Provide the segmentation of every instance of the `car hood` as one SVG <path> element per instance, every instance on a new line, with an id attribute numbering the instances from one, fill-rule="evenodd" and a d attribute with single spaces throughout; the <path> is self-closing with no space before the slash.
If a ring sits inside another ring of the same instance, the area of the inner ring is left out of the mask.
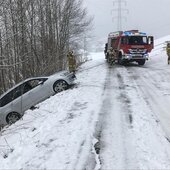
<path id="1" fill-rule="evenodd" d="M 50 76 L 48 77 L 54 77 L 63 78 L 71 75 L 74 74 L 67 71 L 59 71 L 61 72 L 57 72 L 53 74 Z"/>

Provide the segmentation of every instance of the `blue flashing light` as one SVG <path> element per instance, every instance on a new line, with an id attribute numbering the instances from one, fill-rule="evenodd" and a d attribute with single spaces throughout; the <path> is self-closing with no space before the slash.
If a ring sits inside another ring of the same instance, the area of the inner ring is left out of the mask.
<path id="1" fill-rule="evenodd" d="M 139 32 L 140 35 L 145 35 L 147 34 L 143 32 Z"/>
<path id="2" fill-rule="evenodd" d="M 128 35 L 126 36 L 131 35 L 132 35 L 132 32 L 126 31 L 122 34 L 124 35 Z"/>
<path id="3" fill-rule="evenodd" d="M 130 31 L 127 31 L 123 32 L 123 35 L 127 36 L 136 35 L 148 35 L 146 33 L 142 32 L 136 32 Z"/>

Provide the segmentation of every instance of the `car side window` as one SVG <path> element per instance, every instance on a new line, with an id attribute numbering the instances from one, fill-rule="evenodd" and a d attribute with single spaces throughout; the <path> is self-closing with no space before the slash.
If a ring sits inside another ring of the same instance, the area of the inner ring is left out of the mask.
<path id="1" fill-rule="evenodd" d="M 30 85 L 29 81 L 25 83 L 24 82 L 23 89 L 23 94 L 31 90 L 32 88 L 31 83 Z"/>
<path id="2" fill-rule="evenodd" d="M 19 97 L 25 93 L 38 86 L 39 85 L 43 84 L 47 79 L 48 78 L 38 78 L 40 79 L 36 79 L 30 80 L 19 86 L 14 89 L 8 93 L 0 99 L 0 107 L 2 107 L 11 102 L 15 99 Z"/>
<path id="3" fill-rule="evenodd" d="M 34 88 L 39 85 L 40 85 L 40 81 L 41 83 L 40 79 L 36 79 L 31 81 L 30 82 L 30 83 L 32 87 L 33 88 Z"/>
<path id="4" fill-rule="evenodd" d="M 17 87 L 13 90 L 13 93 L 12 96 L 13 94 L 12 98 L 13 100 L 21 96 L 22 94 L 22 85 L 21 85 Z"/>
<path id="5" fill-rule="evenodd" d="M 11 102 L 15 99 L 21 96 L 22 94 L 22 85 L 21 85 L 17 87 L 8 93 L 3 97 L 0 99 L 0 107 L 2 107 Z"/>
<path id="6" fill-rule="evenodd" d="M 25 82 L 23 90 L 23 93 L 25 93 L 31 90 L 39 85 L 43 83 L 48 79 L 44 78 L 46 79 L 41 78 L 40 79 L 36 79 L 30 80 L 26 82 Z"/>
<path id="7" fill-rule="evenodd" d="M 2 107 L 9 103 L 13 100 L 13 89 L 12 91 L 6 94 L 5 96 L 0 99 L 0 107 Z"/>

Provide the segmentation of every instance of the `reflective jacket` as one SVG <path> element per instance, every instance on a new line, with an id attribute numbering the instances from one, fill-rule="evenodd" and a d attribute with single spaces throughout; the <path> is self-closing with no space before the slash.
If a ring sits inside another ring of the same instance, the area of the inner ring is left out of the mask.
<path id="1" fill-rule="evenodd" d="M 168 56 L 170 56 L 170 47 L 166 47 L 166 51 Z"/>
<path id="2" fill-rule="evenodd" d="M 73 52 L 69 52 L 67 56 L 68 60 L 69 71 L 72 72 L 74 72 L 76 69 L 76 60 L 74 54 L 73 56 Z"/>

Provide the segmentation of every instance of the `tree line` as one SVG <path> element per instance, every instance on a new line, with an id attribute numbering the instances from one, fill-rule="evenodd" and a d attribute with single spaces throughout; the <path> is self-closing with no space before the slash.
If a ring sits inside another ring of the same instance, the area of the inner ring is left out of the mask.
<path id="1" fill-rule="evenodd" d="M 69 49 L 77 50 L 81 48 L 81 44 L 84 35 L 90 28 L 92 22 L 92 18 L 89 18 L 86 10 L 83 6 L 83 0 L 4 0 L 0 0 L 0 94 L 27 77 L 49 75 L 55 72 L 65 69 L 67 66 L 67 54 Z"/>

